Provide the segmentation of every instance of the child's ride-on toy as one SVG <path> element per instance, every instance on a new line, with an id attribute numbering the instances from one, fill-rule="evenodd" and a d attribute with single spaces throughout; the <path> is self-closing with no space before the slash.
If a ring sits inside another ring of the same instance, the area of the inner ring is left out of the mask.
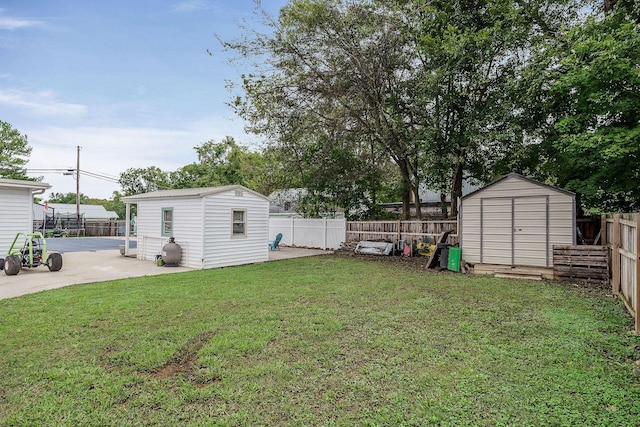
<path id="1" fill-rule="evenodd" d="M 22 267 L 29 267 L 27 268 L 37 267 L 44 264 L 48 267 L 50 271 L 59 271 L 62 267 L 62 255 L 59 253 L 50 253 L 47 257 L 46 242 L 43 237 L 42 233 L 35 232 L 33 233 L 18 233 L 13 242 L 4 261 L 4 270 L 6 275 L 17 275 Z M 21 236 L 25 239 L 22 248 L 17 247 L 16 244 Z"/>

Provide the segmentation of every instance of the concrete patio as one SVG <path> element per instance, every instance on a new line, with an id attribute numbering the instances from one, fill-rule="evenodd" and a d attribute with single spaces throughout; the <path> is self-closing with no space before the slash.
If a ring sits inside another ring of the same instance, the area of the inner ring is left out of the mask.
<path id="1" fill-rule="evenodd" d="M 184 267 L 158 267 L 155 262 L 139 260 L 135 258 L 122 256 L 119 250 L 102 250 L 104 251 L 78 252 L 67 252 L 63 254 L 63 268 L 57 272 L 50 272 L 46 266 L 29 269 L 23 268 L 16 276 L 8 276 L 0 271 L 0 299 L 4 299 L 41 291 L 79 284 L 84 284 L 137 277 L 183 272 L 195 270 Z M 281 250 L 269 251 L 269 261 L 274 261 L 332 253 L 332 251 L 313 249 L 286 247 L 281 247 Z"/>

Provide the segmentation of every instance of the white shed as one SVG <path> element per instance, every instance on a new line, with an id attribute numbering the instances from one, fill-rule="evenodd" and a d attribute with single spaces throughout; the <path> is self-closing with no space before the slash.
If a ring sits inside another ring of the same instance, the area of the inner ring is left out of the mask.
<path id="1" fill-rule="evenodd" d="M 4 179 L 0 179 L 0 200 L 2 200 L 2 209 L 0 209 L 0 256 L 4 257 L 18 232 L 29 233 L 33 231 L 33 223 L 34 219 L 33 206 L 33 198 L 34 194 L 41 194 L 51 187 L 49 184 L 40 182 L 22 180 Z"/>
<path id="2" fill-rule="evenodd" d="M 231 186 L 165 190 L 125 197 L 121 199 L 127 205 L 127 221 L 130 217 L 130 204 L 137 203 L 137 244 L 136 255 L 138 259 L 155 260 L 157 255 L 161 255 L 163 246 L 173 237 L 183 250 L 180 265 L 192 268 L 201 269 L 229 266 L 268 261 L 269 198 L 240 185 Z"/>
<path id="3" fill-rule="evenodd" d="M 498 179 L 492 183 L 462 198 L 459 217 L 462 254 L 464 260 L 472 264 L 484 264 L 513 267 L 528 267 L 549 268 L 553 267 L 553 245 L 574 245 L 576 240 L 575 197 L 573 193 L 546 185 L 515 173 L 511 173 Z"/>

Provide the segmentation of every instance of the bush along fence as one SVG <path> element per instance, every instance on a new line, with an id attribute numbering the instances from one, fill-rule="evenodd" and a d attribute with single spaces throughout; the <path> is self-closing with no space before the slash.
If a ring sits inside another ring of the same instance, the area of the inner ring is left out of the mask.
<path id="1" fill-rule="evenodd" d="M 608 245 L 611 262 L 611 278 L 612 292 L 620 296 L 629 311 L 635 319 L 635 332 L 640 334 L 640 294 L 638 287 L 640 280 L 639 258 L 640 238 L 640 213 L 610 214 L 602 217 L 602 231 L 604 235 L 601 240 Z"/>
<path id="2" fill-rule="evenodd" d="M 447 243 L 452 244 L 458 244 L 458 236 L 457 232 L 458 228 L 456 220 L 435 220 L 433 221 L 351 221 L 347 223 L 346 236 L 346 242 L 356 242 L 365 240 L 374 241 L 387 241 L 391 242 L 404 241 L 422 241 L 427 238 L 434 242 L 442 233 L 452 230 L 452 233 L 448 237 Z"/>

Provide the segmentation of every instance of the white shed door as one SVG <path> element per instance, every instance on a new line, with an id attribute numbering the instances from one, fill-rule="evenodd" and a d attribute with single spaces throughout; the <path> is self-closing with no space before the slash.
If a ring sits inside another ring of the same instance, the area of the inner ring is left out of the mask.
<path id="1" fill-rule="evenodd" d="M 547 241 L 548 229 L 547 196 L 534 196 L 532 197 L 493 198 L 483 199 L 481 205 L 482 230 L 481 234 L 481 263 L 504 265 L 548 266 L 548 245 Z"/>

